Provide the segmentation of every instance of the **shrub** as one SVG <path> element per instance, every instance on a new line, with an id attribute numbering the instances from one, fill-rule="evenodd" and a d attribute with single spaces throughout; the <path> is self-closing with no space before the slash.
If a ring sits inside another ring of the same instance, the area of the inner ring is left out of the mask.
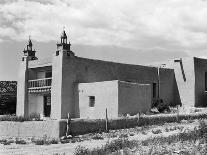
<path id="1" fill-rule="evenodd" d="M 41 138 L 37 139 L 32 138 L 31 141 L 37 145 L 45 145 L 56 144 L 60 141 L 57 139 L 47 139 L 47 135 L 44 135 L 43 138 L 39 139 Z"/>
<path id="2" fill-rule="evenodd" d="M 40 115 L 38 114 L 32 113 L 34 114 L 32 114 L 27 117 L 20 116 L 10 115 L 5 115 L 1 117 L 0 116 L 0 121 L 14 121 L 18 122 L 31 121 L 40 121 Z"/>
<path id="3" fill-rule="evenodd" d="M 165 129 L 165 132 L 169 132 L 170 130 L 167 126 Z"/>
<path id="4" fill-rule="evenodd" d="M 105 139 L 99 134 L 95 134 L 92 138 L 92 139 L 96 140 Z"/>
<path id="5" fill-rule="evenodd" d="M 128 134 L 131 136 L 132 136 L 136 135 L 133 133 Z"/>
<path id="6" fill-rule="evenodd" d="M 49 142 L 51 142 L 51 144 L 58 144 L 59 143 L 59 139 L 53 139 Z"/>
<path id="7" fill-rule="evenodd" d="M 152 130 L 153 135 L 154 134 L 157 134 L 162 133 L 161 129 L 155 129 L 157 130 Z"/>
<path id="8" fill-rule="evenodd" d="M 74 143 L 83 141 L 84 140 L 78 137 L 75 137 L 71 139 L 64 139 L 60 141 L 62 144 L 69 143 Z"/>
<path id="9" fill-rule="evenodd" d="M 118 137 L 121 138 L 128 138 L 128 134 L 122 134 Z"/>
<path id="10" fill-rule="evenodd" d="M 40 119 L 40 114 L 34 113 L 33 113 L 28 116 L 28 120 L 30 120 L 39 121 Z"/>
<path id="11" fill-rule="evenodd" d="M 87 149 L 85 146 L 78 145 L 75 149 L 74 155 L 88 155 L 89 153 L 88 147 Z"/>
<path id="12" fill-rule="evenodd" d="M 0 143 L 3 144 L 8 140 L 5 139 L 0 139 Z"/>
<path id="13" fill-rule="evenodd" d="M 26 144 L 28 143 L 24 140 L 20 139 L 17 138 L 15 141 L 16 144 Z"/>
<path id="14" fill-rule="evenodd" d="M 10 145 L 11 143 L 15 143 L 13 142 L 15 141 L 11 140 L 2 139 L 1 141 L 0 139 L 0 143 L 6 145 Z"/>
<path id="15" fill-rule="evenodd" d="M 35 140 L 31 141 L 37 145 L 44 145 L 44 142 L 46 142 L 42 139 L 33 139 Z"/>

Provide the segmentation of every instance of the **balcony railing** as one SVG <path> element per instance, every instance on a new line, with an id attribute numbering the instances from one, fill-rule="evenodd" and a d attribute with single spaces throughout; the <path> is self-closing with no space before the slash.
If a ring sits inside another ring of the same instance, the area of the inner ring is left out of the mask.
<path id="1" fill-rule="evenodd" d="M 53 78 L 45 78 L 43 79 L 29 80 L 28 83 L 28 88 L 31 89 L 35 89 L 46 88 L 50 88 L 51 87 L 52 79 Z"/>

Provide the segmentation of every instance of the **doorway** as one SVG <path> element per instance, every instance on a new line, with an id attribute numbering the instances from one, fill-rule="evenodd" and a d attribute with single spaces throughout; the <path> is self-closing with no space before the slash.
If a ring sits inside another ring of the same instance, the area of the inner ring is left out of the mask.
<path id="1" fill-rule="evenodd" d="M 46 117 L 50 117 L 51 109 L 51 96 L 49 95 L 45 95 L 44 98 L 44 116 Z"/>

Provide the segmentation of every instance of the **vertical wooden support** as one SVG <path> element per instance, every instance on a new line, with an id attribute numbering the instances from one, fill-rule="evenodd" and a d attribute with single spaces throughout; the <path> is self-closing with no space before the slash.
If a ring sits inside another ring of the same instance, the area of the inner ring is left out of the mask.
<path id="1" fill-rule="evenodd" d="M 107 108 L 106 109 L 105 113 L 106 111 L 106 132 L 108 132 L 108 119 Z"/>
<path id="2" fill-rule="evenodd" d="M 66 137 L 70 135 L 71 133 L 70 128 L 71 120 L 69 112 L 68 115 L 67 124 Z"/>

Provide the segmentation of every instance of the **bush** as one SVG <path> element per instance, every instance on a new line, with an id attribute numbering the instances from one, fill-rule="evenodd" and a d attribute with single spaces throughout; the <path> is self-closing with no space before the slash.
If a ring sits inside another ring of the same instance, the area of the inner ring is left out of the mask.
<path id="1" fill-rule="evenodd" d="M 15 81 L 0 81 L 0 108 L 1 106 L 0 111 L 0 115 L 11 114 L 15 114 L 16 110 L 16 96 L 17 86 L 17 82 Z"/>
<path id="2" fill-rule="evenodd" d="M 52 139 L 51 142 L 51 144 L 58 144 L 59 142 L 59 140 L 57 139 Z"/>
<path id="3" fill-rule="evenodd" d="M 31 121 L 40 121 L 40 115 L 38 114 L 32 113 L 34 114 L 32 114 L 27 117 L 20 116 L 10 115 L 5 115 L 0 117 L 0 121 L 14 121 L 18 122 Z"/>
<path id="4" fill-rule="evenodd" d="M 83 146 L 78 145 L 75 149 L 74 155 L 88 155 L 89 153 L 89 152 L 88 148 L 87 148 Z"/>
<path id="5" fill-rule="evenodd" d="M 0 143 L 6 145 L 11 145 L 9 144 L 13 143 L 15 142 L 12 140 L 2 139 L 1 141 L 0 139 Z"/>
<path id="6" fill-rule="evenodd" d="M 83 141 L 84 140 L 78 137 L 75 137 L 71 139 L 64 139 L 60 141 L 62 144 L 69 143 L 74 143 Z"/>
<path id="7" fill-rule="evenodd" d="M 99 134 L 95 134 L 92 138 L 92 139 L 96 140 L 105 139 Z"/>
<path id="8" fill-rule="evenodd" d="M 154 134 L 157 134 L 162 133 L 161 129 L 155 129 L 157 130 L 152 130 L 153 135 Z"/>
<path id="9" fill-rule="evenodd" d="M 170 110 L 169 106 L 165 103 L 164 103 L 162 99 L 161 99 L 157 101 L 157 105 L 156 106 L 159 112 L 162 113 L 165 111 L 170 112 Z"/>
<path id="10" fill-rule="evenodd" d="M 43 138 L 39 139 L 36 139 L 32 138 L 31 141 L 37 145 L 44 145 L 57 144 L 59 143 L 59 140 L 57 139 L 48 139 L 46 134 L 45 136 L 44 134 Z"/>
<path id="11" fill-rule="evenodd" d="M 18 144 L 26 144 L 28 143 L 24 140 L 16 138 L 15 143 Z"/>
<path id="12" fill-rule="evenodd" d="M 44 145 L 45 143 L 46 142 L 42 139 L 33 139 L 35 140 L 31 141 L 37 145 Z"/>

